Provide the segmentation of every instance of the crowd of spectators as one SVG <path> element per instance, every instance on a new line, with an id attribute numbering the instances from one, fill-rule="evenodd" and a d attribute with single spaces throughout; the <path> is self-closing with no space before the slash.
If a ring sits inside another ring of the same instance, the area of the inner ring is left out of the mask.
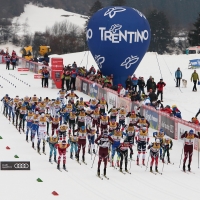
<path id="1" fill-rule="evenodd" d="M 61 78 L 62 80 L 62 88 L 64 89 L 66 83 L 66 89 L 68 90 L 72 89 L 76 89 L 75 86 L 76 76 L 80 76 L 101 85 L 103 89 L 105 87 L 117 91 L 119 97 L 126 97 L 131 99 L 131 101 L 136 101 L 140 102 L 140 105 L 145 105 L 154 107 L 157 110 L 159 110 L 169 114 L 170 115 L 178 118 L 182 118 L 181 112 L 176 105 L 169 106 L 169 105 L 163 106 L 163 90 L 166 85 L 162 78 L 156 83 L 153 77 L 151 75 L 145 83 L 144 77 L 136 77 L 135 73 L 133 76 L 128 76 L 124 83 L 125 83 L 125 87 L 120 83 L 116 86 L 113 85 L 113 75 L 108 76 L 104 76 L 100 70 L 96 70 L 93 65 L 88 70 L 84 67 L 78 67 L 75 61 L 72 65 L 65 66 L 63 69 L 63 74 Z M 196 117 L 193 117 L 191 122 L 196 124 L 198 121 Z M 176 86 L 180 87 L 180 83 L 178 80 Z M 183 78 L 178 76 L 175 78 Z M 160 100 L 159 98 L 160 95 Z"/>

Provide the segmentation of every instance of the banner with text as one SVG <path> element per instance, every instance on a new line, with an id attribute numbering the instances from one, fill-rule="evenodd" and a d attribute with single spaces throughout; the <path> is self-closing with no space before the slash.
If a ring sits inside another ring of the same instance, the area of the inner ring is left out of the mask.
<path id="1" fill-rule="evenodd" d="M 89 85 L 89 91 L 88 95 L 94 98 L 98 98 L 98 86 L 94 83 L 90 84 Z"/>
<path id="2" fill-rule="evenodd" d="M 159 120 L 159 116 L 158 112 L 144 108 L 143 113 L 144 117 L 147 119 L 148 122 L 149 120 L 150 126 L 153 130 L 154 129 L 158 130 Z"/>
<path id="3" fill-rule="evenodd" d="M 161 121 L 160 124 L 160 128 L 162 128 L 167 136 L 171 137 L 173 140 L 175 137 L 175 121 L 169 117 L 167 116 L 169 115 L 161 115 L 161 119 L 160 117 Z"/>
<path id="4" fill-rule="evenodd" d="M 28 161 L 1 161 L 1 166 L 0 164 L 1 170 L 30 170 L 30 162 Z"/>
<path id="5" fill-rule="evenodd" d="M 118 106 L 117 102 L 118 96 L 115 94 L 111 92 L 107 89 L 106 88 L 107 94 L 107 103 L 112 105 L 113 106 L 117 107 Z"/>
<path id="6" fill-rule="evenodd" d="M 87 82 L 82 80 L 82 85 L 81 83 L 82 87 L 81 85 L 81 90 L 83 93 L 88 95 L 88 90 L 89 92 L 88 88 L 89 90 L 89 83 L 87 83 Z"/>

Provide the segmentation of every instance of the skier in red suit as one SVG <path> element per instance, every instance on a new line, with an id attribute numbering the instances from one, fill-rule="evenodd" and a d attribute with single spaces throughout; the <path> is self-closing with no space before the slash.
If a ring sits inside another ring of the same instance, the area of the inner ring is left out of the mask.
<path id="1" fill-rule="evenodd" d="M 60 164 L 61 158 L 63 155 L 63 169 L 66 170 L 66 165 L 65 167 L 66 161 L 66 149 L 71 145 L 65 142 L 67 141 L 63 140 L 63 141 L 55 145 L 55 146 L 58 150 L 58 155 L 59 153 L 58 160 L 57 169 L 60 170 Z"/>
<path id="2" fill-rule="evenodd" d="M 185 141 L 184 148 L 184 154 L 183 167 L 183 171 L 185 171 L 185 164 L 188 157 L 188 153 L 189 154 L 189 158 L 188 169 L 189 172 L 191 170 L 191 166 L 190 166 L 191 164 L 193 152 L 193 148 L 194 138 L 198 138 L 199 140 L 200 136 L 200 132 L 198 132 L 198 135 L 193 132 L 195 131 L 191 130 L 189 132 L 185 131 L 185 133 L 180 137 L 183 138 L 184 138 L 184 143 Z"/>
<path id="3" fill-rule="evenodd" d="M 100 166 L 103 159 L 104 165 L 104 176 L 106 176 L 106 171 L 108 156 L 108 150 L 110 146 L 111 145 L 109 144 L 114 142 L 112 138 L 108 135 L 108 131 L 104 131 L 103 134 L 100 135 L 95 141 L 96 144 L 99 145 L 99 156 L 98 167 L 97 174 L 100 178 Z"/>

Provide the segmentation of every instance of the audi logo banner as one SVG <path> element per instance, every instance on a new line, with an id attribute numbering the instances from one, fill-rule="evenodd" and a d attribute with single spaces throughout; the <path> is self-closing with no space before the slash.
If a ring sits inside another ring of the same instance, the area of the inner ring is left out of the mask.
<path id="1" fill-rule="evenodd" d="M 30 161 L 22 161 L 18 162 L 10 161 L 2 161 L 1 164 L 1 170 L 30 170 Z"/>

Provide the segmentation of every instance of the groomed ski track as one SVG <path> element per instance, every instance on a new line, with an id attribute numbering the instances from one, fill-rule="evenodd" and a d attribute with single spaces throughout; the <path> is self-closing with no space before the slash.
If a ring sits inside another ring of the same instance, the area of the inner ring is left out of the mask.
<path id="1" fill-rule="evenodd" d="M 36 151 L 31 148 L 31 143 L 26 142 L 24 133 L 20 134 L 12 124 L 2 114 L 2 108 L 1 106 L 0 123 L 1 127 L 0 134 L 3 138 L 0 142 L 0 161 L 31 161 L 31 171 L 0 171 L 0 187 L 1 185 L 0 199 L 5 200 L 27 200 L 62 199 L 67 199 L 78 200 L 82 199 L 109 200 L 128 199 L 149 200 L 162 199 L 179 200 L 197 199 L 200 195 L 199 185 L 200 171 L 198 168 L 198 156 L 197 151 L 194 151 L 192 166 L 192 170 L 195 174 L 189 173 L 189 174 L 181 172 L 182 164 L 179 169 L 180 160 L 183 146 L 182 141 L 177 141 L 173 140 L 173 150 L 170 151 L 171 155 L 171 160 L 174 164 L 164 165 L 163 175 L 159 174 L 155 175 L 149 172 L 149 166 L 147 170 L 145 166 L 137 166 L 135 161 L 131 162 L 130 174 L 124 175 L 111 167 L 109 162 L 107 168 L 107 174 L 109 180 L 103 178 L 103 180 L 96 177 L 98 157 L 97 155 L 92 169 L 91 167 L 94 157 L 88 154 L 86 149 L 86 159 L 87 165 L 81 164 L 80 166 L 75 160 L 71 160 L 69 156 L 69 149 L 68 149 L 66 165 L 68 172 L 63 171 L 59 172 L 56 168 L 56 163 L 51 164 L 48 162 L 49 152 L 48 142 L 46 145 L 46 154 L 39 155 Z M 59 90 L 47 88 L 41 88 L 41 81 L 33 79 L 34 74 L 30 72 L 26 72 L 27 75 L 22 75 L 16 70 L 5 71 L 5 65 L 0 65 L 0 75 L 14 84 L 16 88 L 0 77 L 0 84 L 4 86 L 0 89 L 1 99 L 6 93 L 13 97 L 17 95 L 21 98 L 25 97 L 26 95 L 31 96 L 35 94 L 40 97 L 45 97 L 56 98 Z M 90 97 L 82 93 L 75 91 L 78 95 L 86 100 L 90 100 Z M 163 164 L 159 160 L 159 165 L 158 169 L 162 172 Z M 134 146 L 134 152 L 133 159 L 136 160 L 136 146 Z M 13 75 L 29 84 L 25 84 L 13 77 Z M 56 197 L 51 194 L 55 190 L 59 195 Z M 40 177 L 43 182 L 39 183 L 35 180 Z M 147 151 L 146 158 L 146 165 L 149 155 L 149 151 Z M 103 161 L 101 167 L 101 175 L 103 171 Z M 10 150 L 6 150 L 6 146 L 10 146 Z M 18 155 L 20 158 L 14 158 L 14 155 Z M 153 130 L 150 129 L 150 135 L 152 135 Z M 151 136 L 150 141 L 154 140 Z M 140 165 L 142 160 L 140 156 Z M 127 167 L 130 168 L 130 162 Z M 148 166 L 151 165 L 149 161 Z"/>

